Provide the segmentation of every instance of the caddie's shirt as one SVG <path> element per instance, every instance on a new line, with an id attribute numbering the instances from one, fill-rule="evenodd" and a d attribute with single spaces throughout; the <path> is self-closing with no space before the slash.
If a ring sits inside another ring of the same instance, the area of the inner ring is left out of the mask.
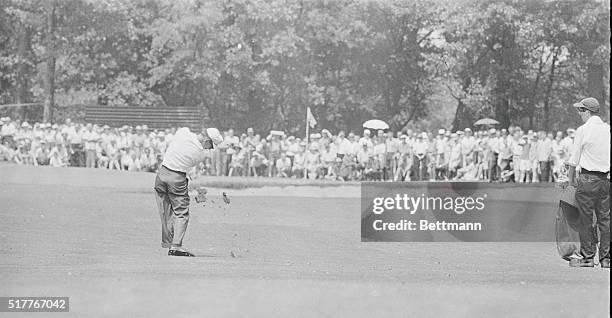
<path id="1" fill-rule="evenodd" d="M 576 131 L 574 142 L 572 149 L 572 153 L 569 163 L 590 171 L 608 172 L 610 168 L 610 126 L 601 120 L 600 116 L 592 116 L 581 126 Z"/>
<path id="2" fill-rule="evenodd" d="M 170 143 L 166 151 L 162 164 L 169 169 L 186 173 L 202 161 L 203 161 L 207 154 L 201 143 L 198 139 L 196 134 L 191 132 L 186 126 L 177 130 Z"/>

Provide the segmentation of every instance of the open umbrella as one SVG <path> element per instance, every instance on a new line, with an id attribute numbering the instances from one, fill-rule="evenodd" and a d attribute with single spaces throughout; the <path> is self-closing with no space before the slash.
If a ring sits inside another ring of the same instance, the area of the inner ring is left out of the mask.
<path id="1" fill-rule="evenodd" d="M 494 119 L 490 118 L 484 118 L 479 120 L 474 123 L 475 126 L 484 125 L 497 125 L 500 123 Z"/>
<path id="2" fill-rule="evenodd" d="M 389 125 L 383 121 L 381 120 L 375 119 L 371 119 L 373 120 L 369 120 L 363 123 L 363 127 L 368 129 L 377 130 L 382 130 L 389 129 Z"/>

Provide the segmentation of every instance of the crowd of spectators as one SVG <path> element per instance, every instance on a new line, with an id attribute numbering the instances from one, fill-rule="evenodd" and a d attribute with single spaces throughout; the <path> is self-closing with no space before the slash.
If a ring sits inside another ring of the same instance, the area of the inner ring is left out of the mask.
<path id="1" fill-rule="evenodd" d="M 474 131 L 469 128 L 453 132 L 443 129 L 433 132 L 406 130 L 395 132 L 365 129 L 359 133 L 339 131 L 336 135 L 324 129 L 303 139 L 276 130 L 260 135 L 251 128 L 239 134 L 230 129 L 224 132 L 224 142 L 211 152 L 195 172 L 201 175 L 232 176 L 248 176 L 345 180 L 399 181 L 448 180 L 516 182 L 523 183 L 555 181 L 560 175 L 573 143 L 574 130 L 551 132 L 525 130 L 512 126 L 507 129 L 489 129 Z M 1 121 L 0 159 L 26 165 L 68 166 L 107 169 L 155 172 L 159 165 L 176 129 L 153 130 L 145 126 L 124 126 L 119 128 L 71 122 L 68 118 L 63 124 L 33 123 L 3 117 Z"/>

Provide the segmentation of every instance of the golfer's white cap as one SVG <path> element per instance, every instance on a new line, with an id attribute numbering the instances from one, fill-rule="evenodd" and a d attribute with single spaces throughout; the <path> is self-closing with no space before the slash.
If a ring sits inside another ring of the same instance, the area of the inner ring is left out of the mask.
<path id="1" fill-rule="evenodd" d="M 213 142 L 213 143 L 217 145 L 223 141 L 223 138 L 221 134 L 218 129 L 214 128 L 208 128 L 207 127 L 206 132 L 208 136 Z"/>

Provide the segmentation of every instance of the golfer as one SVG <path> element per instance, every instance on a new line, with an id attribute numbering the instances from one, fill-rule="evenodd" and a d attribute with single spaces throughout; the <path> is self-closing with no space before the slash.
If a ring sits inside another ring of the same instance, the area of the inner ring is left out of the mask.
<path id="1" fill-rule="evenodd" d="M 599 115 L 600 107 L 598 101 L 594 98 L 586 98 L 573 105 L 577 110 L 584 124 L 578 128 L 575 135 L 574 144 L 569 162 L 570 168 L 570 183 L 575 181 L 576 167 L 580 168 L 575 197 L 579 212 L 579 227 L 580 253 L 583 259 L 573 259 L 569 262 L 571 267 L 594 267 L 594 258 L 596 253 L 597 237 L 592 225 L 594 213 L 596 218 L 596 224 L 600 233 L 599 244 L 599 258 L 602 268 L 609 268 L 610 264 L 610 183 L 608 176 L 610 165 L 610 126 L 602 121 Z"/>
<path id="2" fill-rule="evenodd" d="M 182 248 L 182 243 L 188 223 L 190 199 L 188 193 L 188 172 L 205 159 L 206 151 L 222 142 L 223 138 L 216 128 L 210 128 L 204 129 L 198 134 L 191 132 L 187 127 L 178 129 L 166 151 L 162 164 L 158 170 L 154 186 L 158 208 L 161 217 L 162 233 L 162 248 L 169 248 L 168 255 L 173 256 L 195 256 Z"/>

